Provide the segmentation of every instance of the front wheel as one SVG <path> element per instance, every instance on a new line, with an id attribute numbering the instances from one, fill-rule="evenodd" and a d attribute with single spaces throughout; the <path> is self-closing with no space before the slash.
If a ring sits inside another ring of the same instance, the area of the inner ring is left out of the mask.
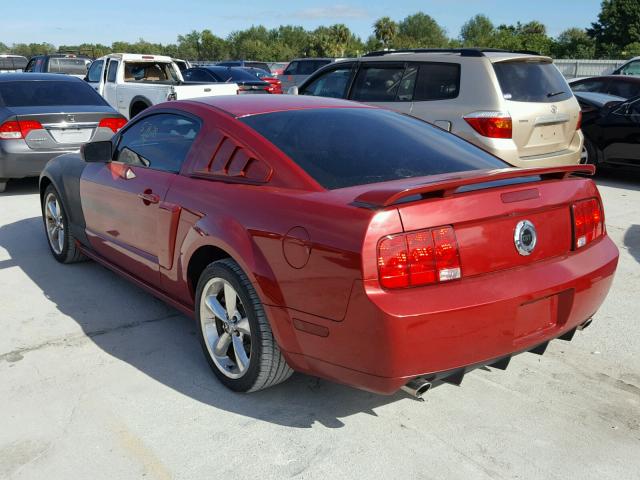
<path id="1" fill-rule="evenodd" d="M 62 263 L 73 263 L 87 259 L 77 247 L 75 239 L 71 233 L 67 214 L 60 198 L 59 194 L 53 185 L 48 185 L 43 196 L 42 210 L 44 225 L 50 249 L 55 259 Z"/>
<path id="2" fill-rule="evenodd" d="M 293 372 L 286 362 L 274 338 L 262 305 L 252 284 L 244 272 L 236 262 L 229 258 L 211 263 L 203 272 L 199 280 L 196 293 L 196 313 L 200 343 L 208 363 L 219 380 L 230 389 L 239 392 L 251 392 L 270 387 L 287 379 Z"/>

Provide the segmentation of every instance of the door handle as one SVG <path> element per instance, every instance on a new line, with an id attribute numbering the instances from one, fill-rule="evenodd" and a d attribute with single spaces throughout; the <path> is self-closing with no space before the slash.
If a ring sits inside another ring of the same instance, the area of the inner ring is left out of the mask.
<path id="1" fill-rule="evenodd" d="M 142 200 L 145 205 L 155 204 L 159 203 L 160 199 L 160 197 L 156 194 L 152 193 L 152 192 L 149 188 L 142 193 L 138 194 L 138 198 Z"/>

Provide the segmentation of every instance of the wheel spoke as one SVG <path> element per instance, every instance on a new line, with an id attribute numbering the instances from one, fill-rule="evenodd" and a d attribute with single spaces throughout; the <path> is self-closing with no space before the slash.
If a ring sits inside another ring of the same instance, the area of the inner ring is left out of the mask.
<path id="1" fill-rule="evenodd" d="M 231 342 L 231 335 L 225 331 L 223 334 L 219 336 L 214 346 L 214 355 L 221 357 L 227 355 L 227 351 Z"/>
<path id="2" fill-rule="evenodd" d="M 233 287 L 229 284 L 225 282 L 224 285 L 224 294 L 227 316 L 228 319 L 232 319 L 236 312 L 236 302 L 237 296 L 236 292 Z"/>
<path id="3" fill-rule="evenodd" d="M 55 209 L 54 203 L 53 201 L 49 201 L 47 204 L 47 209 L 52 219 L 55 220 L 57 217 L 57 213 Z"/>
<path id="4" fill-rule="evenodd" d="M 239 320 L 236 325 L 237 329 L 243 334 L 246 335 L 250 335 L 250 326 L 248 318 L 247 319 L 246 317 Z"/>
<path id="5" fill-rule="evenodd" d="M 64 232 L 62 228 L 59 228 L 57 231 L 57 239 L 60 253 L 61 251 L 62 253 L 64 246 Z"/>
<path id="6" fill-rule="evenodd" d="M 239 372 L 241 373 L 245 371 L 249 364 L 249 359 L 246 354 L 242 340 L 239 336 L 233 335 L 232 338 L 236 362 Z"/>
<path id="7" fill-rule="evenodd" d="M 218 300 L 214 295 L 210 295 L 205 298 L 205 303 L 206 307 L 210 310 L 213 315 L 224 323 L 228 323 L 228 319 L 224 308 Z"/>

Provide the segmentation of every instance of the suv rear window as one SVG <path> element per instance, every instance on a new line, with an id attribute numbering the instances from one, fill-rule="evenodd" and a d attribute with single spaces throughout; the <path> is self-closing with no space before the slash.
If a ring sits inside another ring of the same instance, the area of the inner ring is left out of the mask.
<path id="1" fill-rule="evenodd" d="M 58 81 L 31 81 L 25 80 L 21 81 L 0 83 L 0 106 L 13 107 L 33 106 L 92 105 L 108 105 L 100 95 L 84 82 Z"/>
<path id="2" fill-rule="evenodd" d="M 76 58 L 49 58 L 48 70 L 52 73 L 63 73 L 75 75 L 86 75 L 89 63 L 91 63 L 88 60 Z"/>
<path id="3" fill-rule="evenodd" d="M 504 98 L 508 100 L 520 102 L 534 102 L 539 103 L 563 101 L 571 98 L 572 94 L 567 82 L 557 68 L 551 63 L 524 61 L 507 61 L 493 64 Z"/>
<path id="4" fill-rule="evenodd" d="M 240 119 L 270 141 L 286 154 L 320 184 L 327 189 L 333 189 L 406 178 L 480 169 L 506 168 L 507 164 L 456 136 L 415 118 L 382 109 L 356 108 L 317 109 L 286 111 L 248 116 Z"/>

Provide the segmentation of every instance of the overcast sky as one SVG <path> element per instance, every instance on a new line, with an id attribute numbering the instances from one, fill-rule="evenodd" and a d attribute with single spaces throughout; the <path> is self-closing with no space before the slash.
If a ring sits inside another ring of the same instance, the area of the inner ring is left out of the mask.
<path id="1" fill-rule="evenodd" d="M 308 29 L 336 23 L 344 23 L 364 40 L 372 32 L 372 24 L 377 18 L 387 15 L 397 21 L 419 10 L 429 14 L 445 27 L 449 36 L 457 38 L 461 25 L 475 14 L 484 13 L 496 24 L 538 20 L 546 25 L 552 37 L 569 27 L 587 27 L 596 20 L 600 9 L 600 0 L 541 0 L 533 1 L 511 0 L 406 0 L 387 1 L 299 0 L 295 2 L 253 0 L 229 2 L 198 0 L 113 0 L 98 3 L 44 0 L 30 0 L 26 3 L 7 0 L 2 2 L 2 17 L 0 29 L 0 42 L 13 43 L 49 42 L 56 44 L 102 43 L 108 45 L 117 40 L 134 42 L 140 38 L 153 42 L 175 43 L 177 35 L 194 30 L 209 29 L 220 36 L 255 25 L 274 27 L 284 24 L 301 25 Z"/>

